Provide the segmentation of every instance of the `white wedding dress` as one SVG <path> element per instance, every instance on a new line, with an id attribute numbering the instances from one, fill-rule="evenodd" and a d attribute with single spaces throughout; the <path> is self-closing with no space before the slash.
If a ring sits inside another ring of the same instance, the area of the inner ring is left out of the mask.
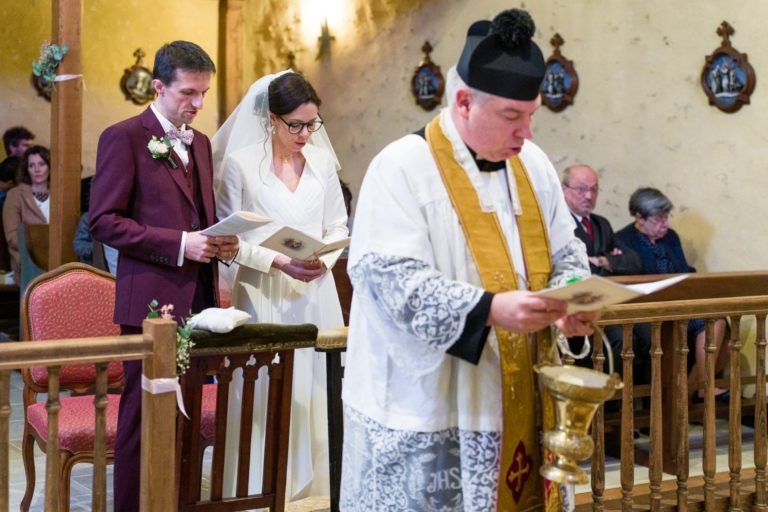
<path id="1" fill-rule="evenodd" d="M 235 211 L 244 210 L 271 217 L 275 222 L 242 235 L 235 279 L 232 285 L 232 305 L 253 315 L 251 322 L 288 324 L 311 323 L 322 329 L 343 326 L 343 319 L 331 269 L 342 250 L 325 255 L 321 258 L 329 269 L 320 279 L 307 283 L 292 278 L 270 266 L 277 253 L 257 245 L 280 227 L 290 226 L 329 242 L 348 236 L 346 211 L 333 157 L 323 149 L 309 144 L 302 150 L 306 163 L 297 188 L 292 192 L 273 174 L 271 157 L 265 156 L 263 144 L 258 143 L 233 152 L 223 161 L 216 198 L 218 218 L 223 218 Z M 300 349 L 295 352 L 293 375 L 293 393 L 286 500 L 329 493 L 325 357 L 311 349 Z M 224 481 L 224 496 L 234 496 L 242 387 L 242 371 L 237 369 L 230 389 Z M 249 493 L 260 492 L 267 390 L 266 367 L 262 369 L 256 384 Z"/>

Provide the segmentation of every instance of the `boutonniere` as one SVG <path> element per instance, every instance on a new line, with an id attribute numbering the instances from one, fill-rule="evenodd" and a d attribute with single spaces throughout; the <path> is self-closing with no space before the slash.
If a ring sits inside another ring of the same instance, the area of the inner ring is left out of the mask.
<path id="1" fill-rule="evenodd" d="M 177 167 L 171 156 L 172 149 L 172 145 L 167 135 L 159 139 L 153 135 L 147 146 L 153 159 L 165 159 L 169 162 L 173 169 Z"/>

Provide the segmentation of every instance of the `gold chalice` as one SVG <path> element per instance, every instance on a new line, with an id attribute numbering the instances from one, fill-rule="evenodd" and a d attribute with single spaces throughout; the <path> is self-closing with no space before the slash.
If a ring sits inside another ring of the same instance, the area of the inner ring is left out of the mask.
<path id="1" fill-rule="evenodd" d="M 540 381 L 554 399 L 556 407 L 556 428 L 544 433 L 543 443 L 556 457 L 555 461 L 541 466 L 540 474 L 549 480 L 560 483 L 583 484 L 589 480 L 586 473 L 576 462 L 586 459 L 593 453 L 594 443 L 588 432 L 592 419 L 598 407 L 624 385 L 617 374 L 610 375 L 597 371 L 570 365 L 558 365 L 540 364 L 535 366 L 535 370 L 539 375 Z"/>

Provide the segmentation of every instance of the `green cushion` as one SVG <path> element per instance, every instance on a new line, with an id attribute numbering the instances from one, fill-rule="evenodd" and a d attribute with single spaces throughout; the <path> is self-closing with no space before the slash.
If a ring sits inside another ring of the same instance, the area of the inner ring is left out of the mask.
<path id="1" fill-rule="evenodd" d="M 201 330 L 192 330 L 191 339 L 195 344 L 191 350 L 192 354 L 211 354 L 238 351 L 236 352 L 270 351 L 310 347 L 314 347 L 319 329 L 313 324 L 301 324 L 291 325 L 263 323 L 261 324 L 250 324 L 239 327 L 228 333 L 217 333 Z"/>

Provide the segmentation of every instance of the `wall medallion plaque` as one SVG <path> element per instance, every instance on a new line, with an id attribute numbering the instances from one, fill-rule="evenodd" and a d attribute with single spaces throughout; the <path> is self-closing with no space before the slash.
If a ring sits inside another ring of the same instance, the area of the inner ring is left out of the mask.
<path id="1" fill-rule="evenodd" d="M 565 42 L 558 32 L 551 38 L 550 43 L 554 48 L 554 53 L 546 60 L 546 71 L 541 87 L 542 103 L 552 111 L 559 112 L 571 105 L 578 89 L 578 76 L 571 60 L 566 59 L 560 51 L 560 47 Z"/>
<path id="2" fill-rule="evenodd" d="M 416 103 L 424 109 L 428 111 L 432 110 L 440 104 L 444 93 L 445 83 L 444 79 L 441 73 L 440 67 L 433 63 L 430 57 L 430 54 L 434 47 L 426 40 L 421 49 L 424 54 L 422 60 L 415 70 L 411 82 L 411 91 L 414 96 Z"/>
<path id="3" fill-rule="evenodd" d="M 728 113 L 733 113 L 737 111 L 744 105 L 750 103 L 750 97 L 755 87 L 756 77 L 753 69 L 748 61 L 747 54 L 738 52 L 731 44 L 730 38 L 735 32 L 732 26 L 723 20 L 716 33 L 722 38 L 722 43 L 713 53 L 705 57 L 705 64 L 701 73 L 701 85 L 709 100 L 709 104 L 715 106 L 722 111 Z"/>
<path id="4" fill-rule="evenodd" d="M 136 59 L 136 63 L 125 71 L 120 83 L 121 88 L 127 99 L 138 105 L 143 105 L 153 100 L 155 95 L 155 91 L 152 85 L 152 75 L 151 71 L 142 65 L 142 60 L 146 53 L 139 48 L 132 54 Z"/>

